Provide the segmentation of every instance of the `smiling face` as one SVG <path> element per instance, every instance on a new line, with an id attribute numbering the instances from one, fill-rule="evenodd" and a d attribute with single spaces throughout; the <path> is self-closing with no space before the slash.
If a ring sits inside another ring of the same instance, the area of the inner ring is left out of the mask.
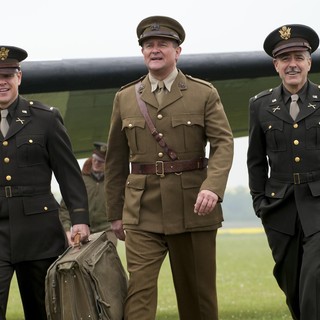
<path id="1" fill-rule="evenodd" d="M 6 74 L 0 74 L 0 107 L 1 109 L 5 109 L 9 107 L 17 97 L 18 95 L 18 89 L 21 82 L 22 75 L 21 71 L 17 71 L 19 72 L 15 72 Z"/>
<path id="2" fill-rule="evenodd" d="M 154 37 L 148 39 L 143 42 L 142 49 L 142 55 L 143 53 L 145 63 L 148 69 L 152 76 L 159 80 L 163 80 L 176 68 L 176 64 L 181 52 L 181 48 L 176 41 L 165 38 Z"/>
<path id="3" fill-rule="evenodd" d="M 283 84 L 290 93 L 295 93 L 299 91 L 307 81 L 308 73 L 311 67 L 311 54 L 307 51 L 299 51 L 295 52 L 289 52 L 278 56 L 273 60 L 275 68 L 279 75 L 282 80 Z"/>

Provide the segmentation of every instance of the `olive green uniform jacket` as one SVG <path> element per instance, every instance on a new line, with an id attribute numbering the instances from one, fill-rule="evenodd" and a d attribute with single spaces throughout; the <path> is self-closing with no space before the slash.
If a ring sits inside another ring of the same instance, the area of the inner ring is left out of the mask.
<path id="1" fill-rule="evenodd" d="M 106 209 L 105 196 L 104 179 L 104 175 L 99 179 L 91 173 L 91 165 L 92 159 L 88 158 L 85 163 L 82 170 L 82 175 L 88 194 L 89 210 L 90 232 L 94 233 L 102 231 L 107 231 L 111 230 L 111 224 L 107 220 Z M 65 204 L 64 200 L 62 200 L 60 210 L 60 218 L 63 225 L 65 231 L 70 231 L 71 223 L 69 212 Z"/>
<path id="2" fill-rule="evenodd" d="M 134 229 L 167 234 L 175 234 L 189 231 L 214 230 L 221 226 L 223 219 L 220 202 L 211 213 L 205 216 L 199 216 L 194 213 L 194 206 L 199 191 L 205 189 L 215 192 L 222 202 L 233 155 L 233 136 L 224 109 L 217 91 L 210 83 L 187 76 L 180 71 L 171 88 L 171 92 L 167 94 L 161 108 L 152 92 L 148 77 L 143 78 L 139 91 L 142 100 L 146 102 L 150 116 L 158 131 L 162 134 L 168 146 L 176 152 L 180 160 L 196 159 L 204 156 L 208 140 L 210 144 L 210 152 L 208 169 L 186 171 L 179 174 L 171 173 L 162 178 L 158 175 L 130 174 L 129 167 L 129 162 L 142 163 L 152 163 L 170 160 L 163 150 L 152 136 L 137 103 L 135 91 L 135 82 L 122 88 L 115 96 L 108 142 L 108 149 L 106 159 L 106 180 L 107 212 L 109 221 L 123 219 L 124 229 Z"/>

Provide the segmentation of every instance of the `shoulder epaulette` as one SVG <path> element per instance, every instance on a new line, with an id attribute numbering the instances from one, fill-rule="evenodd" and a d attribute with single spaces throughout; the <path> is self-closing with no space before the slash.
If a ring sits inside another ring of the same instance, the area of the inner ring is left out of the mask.
<path id="1" fill-rule="evenodd" d="M 29 102 L 29 106 L 33 108 L 41 109 L 42 110 L 51 112 L 55 109 L 54 107 L 45 105 L 40 102 L 31 100 Z"/>
<path id="2" fill-rule="evenodd" d="M 126 88 L 136 84 L 137 83 L 143 80 L 146 76 L 145 74 L 144 76 L 140 77 L 140 78 L 133 81 L 122 86 L 119 90 L 120 91 Z"/>
<path id="3" fill-rule="evenodd" d="M 268 89 L 263 91 L 252 97 L 253 100 L 256 100 L 262 97 L 269 95 L 273 92 L 273 91 L 272 87 L 271 89 Z"/>
<path id="4" fill-rule="evenodd" d="M 202 79 L 196 78 L 193 77 L 189 75 L 185 75 L 187 78 L 191 80 L 205 85 L 211 87 L 213 87 L 212 83 L 209 82 Z"/>

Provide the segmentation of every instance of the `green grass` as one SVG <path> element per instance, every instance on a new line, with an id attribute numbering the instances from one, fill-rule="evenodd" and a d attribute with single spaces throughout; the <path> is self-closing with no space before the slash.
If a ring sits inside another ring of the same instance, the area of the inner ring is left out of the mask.
<path id="1" fill-rule="evenodd" d="M 272 274 L 273 262 L 270 251 L 267 244 L 265 234 L 218 234 L 217 243 L 217 279 L 219 306 L 219 320 L 276 320 L 291 319 L 285 303 L 285 297 L 278 287 Z M 157 316 L 157 320 L 179 320 L 176 302 L 168 260 L 166 259 L 161 271 L 159 279 L 159 299 Z M 23 320 L 23 314 L 16 282 L 14 278 L 11 289 L 7 315 L 7 320 Z M 125 266 L 124 249 L 123 242 L 119 242 L 118 250 Z"/>

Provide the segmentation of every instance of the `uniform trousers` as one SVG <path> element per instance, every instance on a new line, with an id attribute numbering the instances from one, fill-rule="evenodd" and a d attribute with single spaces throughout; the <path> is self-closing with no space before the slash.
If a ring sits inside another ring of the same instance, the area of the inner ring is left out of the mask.
<path id="1" fill-rule="evenodd" d="M 0 260 L 0 320 L 5 320 L 6 311 L 11 280 L 15 271 L 17 279 L 25 316 L 25 320 L 47 320 L 45 305 L 45 279 L 48 267 L 54 262 L 55 258 L 23 262 L 12 264 L 8 262 Z"/>
<path id="2" fill-rule="evenodd" d="M 218 320 L 218 314 L 216 285 L 216 237 L 217 231 L 207 231 L 189 232 L 173 235 L 166 235 L 134 230 L 126 230 L 126 247 L 127 267 L 129 274 L 129 279 L 128 294 L 125 305 L 125 320 L 141 320 L 145 319 L 150 320 L 155 319 L 157 306 L 157 297 L 158 293 L 157 284 L 159 274 L 161 266 L 168 252 L 176 295 L 180 320 L 188 320 L 192 319 L 203 320 Z"/>
<path id="3" fill-rule="evenodd" d="M 294 320 L 320 320 L 320 231 L 308 237 L 305 237 L 299 219 L 297 219 L 296 227 L 296 231 L 294 235 L 285 234 L 271 229 L 265 228 L 269 243 L 275 262 L 274 270 L 273 272 L 279 286 L 286 296 L 286 302 Z"/>

